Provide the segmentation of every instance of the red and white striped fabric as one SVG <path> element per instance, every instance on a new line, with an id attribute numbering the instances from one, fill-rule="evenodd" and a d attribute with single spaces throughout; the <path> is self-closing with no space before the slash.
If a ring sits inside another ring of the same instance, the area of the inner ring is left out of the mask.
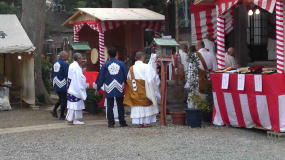
<path id="1" fill-rule="evenodd" d="M 99 32 L 99 53 L 100 53 L 99 57 L 100 63 L 100 68 L 105 62 L 105 53 L 104 55 L 105 49 L 105 41 L 104 34 L 105 32 L 119 27 L 122 25 L 128 24 L 127 23 L 127 21 L 95 21 L 87 20 L 89 21 L 84 21 L 78 22 L 74 24 L 74 42 L 78 42 L 80 41 L 79 36 L 79 32 L 83 27 L 86 23 L 91 29 L 98 31 L 96 32 Z M 144 29 L 151 29 L 158 33 L 161 31 L 162 21 L 136 21 L 135 23 L 140 26 Z"/>
<path id="2" fill-rule="evenodd" d="M 254 4 L 265 10 L 266 10 L 271 13 L 273 13 L 276 1 L 277 0 L 252 0 Z"/>
<path id="3" fill-rule="evenodd" d="M 83 28 L 84 24 L 76 24 L 76 26 L 75 24 L 73 28 L 74 32 L 74 42 L 79 42 L 79 34 L 78 34 L 81 29 Z"/>
<path id="4" fill-rule="evenodd" d="M 218 17 L 217 20 L 217 60 L 218 70 L 221 70 L 225 68 L 225 18 L 221 17 Z"/>
<path id="5" fill-rule="evenodd" d="M 277 0 L 276 5 L 276 42 L 277 60 L 277 69 L 278 73 L 284 73 L 284 19 L 283 12 L 284 14 L 283 4 L 283 0 Z"/>
<path id="6" fill-rule="evenodd" d="M 216 10 L 215 5 L 190 5 L 191 15 L 191 19 L 192 19 L 191 23 L 192 41 L 192 45 L 196 44 L 197 41 L 202 40 L 208 35 L 212 38 L 214 39 L 216 38 L 217 14 Z M 226 33 L 230 33 L 233 29 L 233 25 L 234 21 L 233 16 L 233 10 L 228 11 L 224 16 L 226 20 Z"/>
<path id="7" fill-rule="evenodd" d="M 218 125 L 231 125 L 236 127 L 240 127 L 251 128 L 256 126 L 260 127 L 277 132 L 285 132 L 285 83 L 284 85 L 285 78 L 285 74 L 280 74 L 262 75 L 262 92 L 255 92 L 255 86 L 254 75 L 250 74 L 245 75 L 245 87 L 244 91 L 237 90 L 238 78 L 237 74 L 230 74 L 229 81 L 229 88 L 226 90 L 221 89 L 222 79 L 222 74 L 211 74 L 212 85 L 213 91 L 214 109 L 213 116 L 213 124 Z"/>
<path id="8" fill-rule="evenodd" d="M 105 58 L 105 42 L 104 38 L 105 40 L 104 33 L 105 32 L 99 32 L 99 54 L 100 68 L 101 68 L 103 64 L 104 64 L 106 59 Z"/>
<path id="9" fill-rule="evenodd" d="M 232 7 L 236 5 L 240 0 L 216 0 L 216 10 L 218 15 L 222 15 L 228 11 L 228 10 L 232 9 Z"/>

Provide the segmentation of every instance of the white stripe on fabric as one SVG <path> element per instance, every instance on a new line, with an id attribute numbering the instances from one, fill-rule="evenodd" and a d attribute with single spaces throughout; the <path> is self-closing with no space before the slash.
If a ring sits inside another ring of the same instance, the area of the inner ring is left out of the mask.
<path id="1" fill-rule="evenodd" d="M 192 19 L 191 23 L 192 37 L 192 45 L 196 44 L 197 40 L 196 24 L 195 19 L 195 14 L 191 14 L 191 21 Z"/>
<path id="2" fill-rule="evenodd" d="M 276 0 L 272 0 L 270 4 L 269 12 L 272 13 L 273 13 L 276 2 Z"/>
<path id="3" fill-rule="evenodd" d="M 202 36 L 202 38 L 205 38 L 208 33 L 208 27 L 206 21 L 207 23 L 206 11 L 202 11 L 201 13 L 200 11 L 200 25 L 203 26 L 205 26 L 201 28 Z"/>
<path id="4" fill-rule="evenodd" d="M 244 121 L 246 126 L 246 128 L 251 128 L 255 126 L 255 124 L 252 119 L 249 108 L 248 99 L 247 95 L 245 94 L 241 94 L 239 95 L 241 107 Z"/>
<path id="5" fill-rule="evenodd" d="M 285 95 L 282 95 L 278 97 L 279 107 L 279 118 L 280 132 L 285 132 Z"/>
<path id="6" fill-rule="evenodd" d="M 257 95 L 256 98 L 258 114 L 260 122 L 262 126 L 263 127 L 267 129 L 270 129 L 270 131 L 272 127 L 271 124 L 270 117 L 268 107 L 267 99 L 265 95 Z"/>
<path id="7" fill-rule="evenodd" d="M 214 105 L 216 113 L 213 120 L 213 124 L 218 125 L 224 125 L 224 123 L 221 117 L 220 111 L 217 98 L 216 92 L 213 92 L 213 95 Z"/>
<path id="8" fill-rule="evenodd" d="M 236 113 L 233 101 L 232 94 L 230 93 L 224 93 L 224 98 L 227 111 L 229 119 L 231 125 L 237 127 L 239 126 L 236 115 Z"/>
<path id="9" fill-rule="evenodd" d="M 267 0 L 262 0 L 262 7 L 260 8 L 267 9 Z"/>

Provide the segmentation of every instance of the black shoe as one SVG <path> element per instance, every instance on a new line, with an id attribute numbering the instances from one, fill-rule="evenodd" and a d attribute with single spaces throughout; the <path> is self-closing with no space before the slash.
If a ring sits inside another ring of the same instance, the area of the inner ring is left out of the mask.
<path id="1" fill-rule="evenodd" d="M 109 124 L 108 127 L 109 128 L 114 128 L 114 125 L 113 124 Z"/>
<path id="2" fill-rule="evenodd" d="M 57 112 L 53 111 L 50 111 L 51 115 L 55 118 L 58 118 Z"/>
<path id="3" fill-rule="evenodd" d="M 129 126 L 125 123 L 121 124 L 120 123 L 120 127 L 125 127 Z"/>
<path id="4" fill-rule="evenodd" d="M 65 120 L 65 116 L 60 116 L 59 120 Z"/>

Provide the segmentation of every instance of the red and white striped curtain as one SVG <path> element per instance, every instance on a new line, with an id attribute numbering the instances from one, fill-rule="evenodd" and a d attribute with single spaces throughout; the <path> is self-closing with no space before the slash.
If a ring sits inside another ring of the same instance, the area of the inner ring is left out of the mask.
<path id="1" fill-rule="evenodd" d="M 252 0 L 254 4 L 265 10 L 266 10 L 271 13 L 273 13 L 276 2 L 276 0 Z"/>
<path id="2" fill-rule="evenodd" d="M 191 12 L 191 19 L 192 19 L 191 23 L 192 41 L 193 46 L 197 41 L 202 40 L 208 35 L 213 38 L 216 38 L 217 34 L 217 13 L 215 5 L 192 5 L 190 6 Z M 225 28 L 225 32 L 228 33 L 232 31 L 233 29 L 234 18 L 233 17 L 233 10 L 231 10 L 225 14 L 225 24 L 226 24 Z"/>
<path id="3" fill-rule="evenodd" d="M 219 16 L 224 14 L 231 9 L 232 9 L 232 7 L 236 5 L 240 0 L 216 0 L 216 9 L 217 13 Z"/>

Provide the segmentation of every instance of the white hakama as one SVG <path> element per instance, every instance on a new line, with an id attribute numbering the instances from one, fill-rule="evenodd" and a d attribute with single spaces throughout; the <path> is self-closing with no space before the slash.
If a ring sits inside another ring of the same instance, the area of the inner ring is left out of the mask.
<path id="1" fill-rule="evenodd" d="M 84 101 L 82 100 L 81 100 L 77 102 L 73 102 L 67 101 L 68 111 L 67 110 L 66 120 L 68 121 L 79 120 L 83 118 L 83 114 L 82 110 L 85 109 Z"/>

